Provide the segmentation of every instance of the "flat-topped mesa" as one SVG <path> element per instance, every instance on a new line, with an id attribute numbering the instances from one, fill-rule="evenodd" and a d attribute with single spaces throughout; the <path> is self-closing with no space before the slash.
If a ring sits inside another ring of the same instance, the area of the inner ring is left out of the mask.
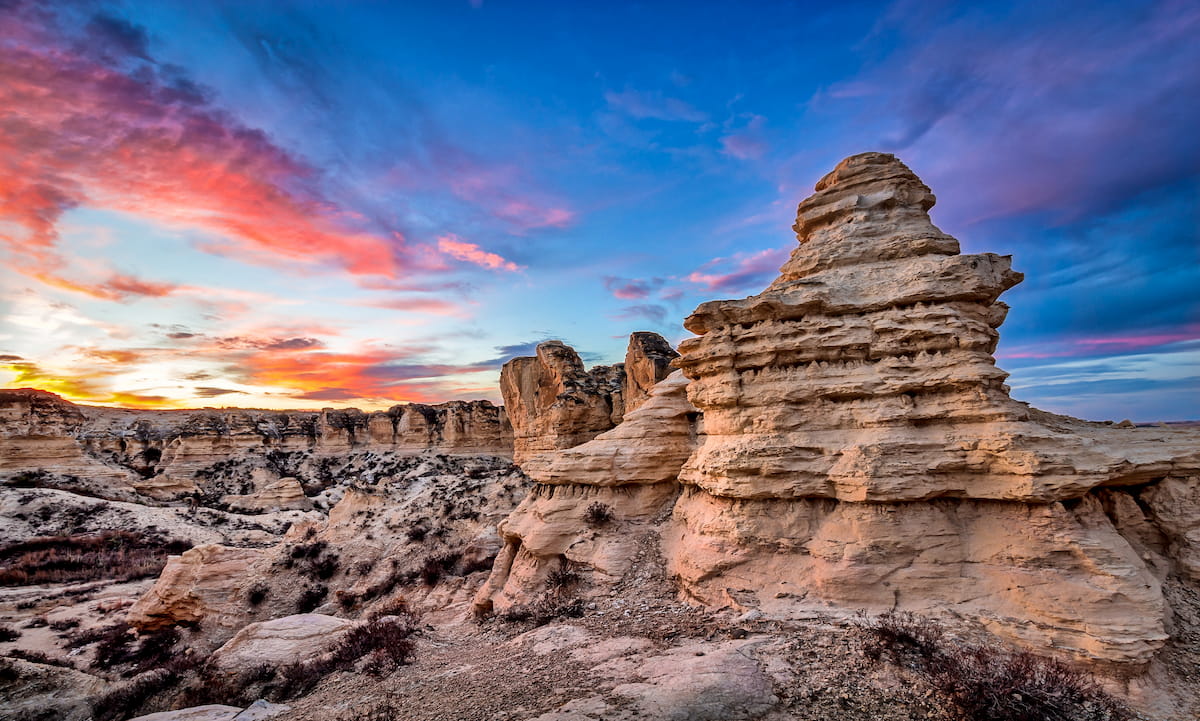
<path id="1" fill-rule="evenodd" d="M 933 226 L 927 214 L 935 198 L 917 176 L 891 155 L 871 153 L 850 157 L 817 184 L 815 194 L 799 204 L 795 227 L 799 244 L 770 287 L 749 299 L 704 302 L 684 324 L 699 336 L 682 342 L 676 365 L 690 381 L 687 398 L 703 414 L 705 436 L 677 476 L 684 488 L 673 510 L 673 528 L 665 536 L 669 566 L 685 594 L 707 605 L 742 605 L 784 615 L 821 607 L 953 611 L 1032 644 L 1113 661 L 1145 662 L 1165 640 L 1161 580 L 1168 570 L 1196 579 L 1196 524 L 1168 508 L 1167 498 L 1200 498 L 1200 441 L 1193 430 L 1116 428 L 1043 413 L 1011 399 L 993 356 L 1007 309 L 998 296 L 1022 280 L 1005 255 L 961 255 L 956 241 Z M 1150 527 L 1167 543 L 1122 537 L 1110 516 L 1123 528 Z"/>

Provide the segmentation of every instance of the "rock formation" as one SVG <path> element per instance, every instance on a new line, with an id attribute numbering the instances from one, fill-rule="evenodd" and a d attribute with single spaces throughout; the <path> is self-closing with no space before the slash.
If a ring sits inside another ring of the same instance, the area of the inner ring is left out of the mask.
<path id="1" fill-rule="evenodd" d="M 509 461 L 496 457 L 425 456 L 403 458 L 370 481 L 360 476 L 337 483 L 336 503 L 326 517 L 308 518 L 292 526 L 275 546 L 258 549 L 205 545 L 171 557 L 156 583 L 130 608 L 126 619 L 141 630 L 153 630 L 181 624 L 201 626 L 190 641 L 216 647 L 248 624 L 309 611 L 353 617 L 401 592 L 430 619 L 451 615 L 461 618 L 469 608 L 475 591 L 503 544 L 495 529 L 525 495 L 529 483 Z"/>
<path id="2" fill-rule="evenodd" d="M 626 382 L 623 394 L 624 414 L 628 414 L 641 406 L 648 398 L 653 387 L 671 372 L 671 361 L 680 355 L 664 338 L 652 332 L 635 332 L 631 334 L 624 363 Z"/>
<path id="3" fill-rule="evenodd" d="M 1199 515 L 1188 510 L 1200 496 L 1200 440 L 1192 429 L 1127 428 L 1054 416 L 1013 400 L 992 357 L 1007 307 L 997 298 L 1023 278 L 1002 255 L 959 255 L 958 242 L 930 223 L 934 195 L 894 156 L 870 153 L 844 160 L 799 207 L 795 229 L 799 243 L 776 281 L 758 296 L 702 304 L 684 324 L 699 337 L 685 340 L 674 363 L 683 372 L 659 383 L 641 408 L 627 412 L 624 423 L 580 445 L 545 443 L 516 456 L 537 486 L 499 530 L 507 543 L 476 603 L 482 610 L 533 602 L 555 568 L 590 569 L 591 593 L 611 586 L 628 569 L 633 537 L 648 530 L 659 534 L 668 569 L 684 596 L 709 607 L 727 607 L 785 618 L 820 612 L 910 610 L 958 615 L 1037 648 L 1110 662 L 1146 663 L 1168 638 L 1169 610 L 1161 587 L 1169 574 L 1196 581 Z M 611 529 L 587 523 L 587 507 L 599 501 L 623 524 Z"/>
<path id="4" fill-rule="evenodd" d="M 696 446 L 698 415 L 685 396 L 687 380 L 677 371 L 653 387 L 648 399 L 618 426 L 575 448 L 540 455 L 527 461 L 524 470 L 537 484 L 523 502 L 498 528 L 506 546 L 497 558 L 491 577 L 476 598 L 477 609 L 488 610 L 533 602 L 551 573 L 575 563 L 591 570 L 593 584 L 603 585 L 619 579 L 630 566 L 639 534 L 654 525 L 676 496 L 678 471 Z"/>
<path id="5" fill-rule="evenodd" d="M 650 388 L 670 372 L 669 363 L 677 354 L 661 336 L 646 331 L 631 334 L 625 363 L 611 366 L 597 366 L 587 371 L 577 352 L 560 341 L 547 341 L 538 345 L 535 356 L 513 358 L 501 370 L 500 383 L 504 404 L 514 435 L 514 461 L 522 464 L 538 454 L 574 447 L 619 424 L 625 413 L 636 408 L 645 400 Z"/>
<path id="6" fill-rule="evenodd" d="M 822 604 L 841 608 L 951 610 L 1035 645 L 1111 661 L 1145 662 L 1166 639 L 1161 578 L 1114 526 L 1094 489 L 1169 483 L 1174 492 L 1194 495 L 1200 468 L 1200 445 L 1194 432 L 1161 429 L 1122 429 L 1040 413 L 1011 399 L 992 357 L 1007 308 L 997 297 L 1023 278 L 1011 270 L 1008 256 L 959 254 L 958 242 L 932 225 L 927 214 L 935 197 L 907 167 L 890 155 L 869 153 L 848 158 L 816 185 L 817 193 L 799 205 L 795 230 L 800 243 L 767 290 L 744 300 L 707 302 L 684 325 L 699 336 L 683 342 L 677 364 L 691 380 L 687 396 L 704 413 L 706 437 L 678 476 L 686 488 L 675 508 L 668 555 L 685 593 L 706 604 L 746 606 L 784 615 Z M 1149 505 L 1134 503 L 1125 509 L 1148 520 L 1180 550 L 1192 547 L 1183 528 Z M 1184 570 L 1190 565 L 1186 550 L 1178 558 Z"/>

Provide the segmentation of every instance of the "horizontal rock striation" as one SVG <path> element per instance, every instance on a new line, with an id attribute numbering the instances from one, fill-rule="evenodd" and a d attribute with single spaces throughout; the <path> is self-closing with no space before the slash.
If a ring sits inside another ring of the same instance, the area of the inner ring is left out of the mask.
<path id="1" fill-rule="evenodd" d="M 1194 566 L 1187 522 L 1148 505 L 1114 499 L 1156 494 L 1150 487 L 1170 481 L 1172 492 L 1193 498 L 1200 469 L 1200 444 L 1195 431 L 1115 428 L 1042 413 L 1012 399 L 992 356 L 1007 309 L 997 298 L 1022 279 L 1005 256 L 959 254 L 958 242 L 934 227 L 927 214 L 935 196 L 906 166 L 891 155 L 869 153 L 848 158 L 816 185 L 816 194 L 799 204 L 795 229 L 800 243 L 768 289 L 748 299 L 702 303 L 684 325 L 699 336 L 682 342 L 676 364 L 690 380 L 688 399 L 704 413 L 705 437 L 679 473 L 685 489 L 674 509 L 674 527 L 667 532 L 668 559 L 686 594 L 706 604 L 758 607 L 787 615 L 806 607 L 945 610 L 978 619 L 996 631 L 1032 644 L 1108 661 L 1145 662 L 1166 639 L 1162 575 L 1115 527 L 1109 512 L 1118 506 L 1159 535 L 1158 547 L 1177 549 L 1172 568 L 1189 574 Z"/>

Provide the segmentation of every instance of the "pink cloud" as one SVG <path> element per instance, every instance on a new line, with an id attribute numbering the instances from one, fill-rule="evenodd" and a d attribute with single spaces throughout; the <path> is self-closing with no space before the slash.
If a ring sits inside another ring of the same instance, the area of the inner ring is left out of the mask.
<path id="1" fill-rule="evenodd" d="M 1065 339 L 1031 346 L 1020 346 L 1012 350 L 996 355 L 1002 359 L 1032 359 L 1120 354 L 1133 352 L 1180 342 L 1200 340 L 1200 325 L 1188 325 L 1179 329 L 1145 334 Z"/>
<path id="2" fill-rule="evenodd" d="M 706 263 L 685 277 L 688 281 L 702 286 L 709 291 L 737 292 L 750 288 L 759 288 L 768 284 L 789 255 L 789 249 L 768 249 L 750 255 L 736 254 L 727 258 L 717 258 Z"/>
<path id="3" fill-rule="evenodd" d="M 658 278 L 642 279 L 638 278 L 630 279 L 611 276 L 605 276 L 604 281 L 606 289 L 610 291 L 615 298 L 626 300 L 638 300 L 648 298 L 652 293 L 663 285 L 664 279 Z"/>
<path id="4" fill-rule="evenodd" d="M 0 241 L 13 257 L 16 269 L 29 275 L 70 284 L 56 274 L 64 263 L 57 253 L 58 223 L 65 211 L 84 205 L 120 210 L 172 224 L 208 230 L 222 238 L 209 251 L 237 253 L 261 263 L 339 266 L 354 275 L 395 277 L 414 265 L 399 234 L 378 234 L 356 228 L 355 216 L 327 200 L 320 192 L 317 172 L 273 143 L 263 132 L 246 127 L 213 106 L 192 87 L 166 80 L 154 65 L 138 62 L 136 70 L 126 72 L 106 63 L 107 56 L 91 57 L 42 37 L 17 13 L 0 24 L 0 36 L 7 37 L 0 60 L 0 218 L 10 225 L 0 228 Z M 165 295 L 168 287 L 117 274 L 103 283 L 93 296 Z"/>
<path id="5" fill-rule="evenodd" d="M 437 249 L 443 253 L 458 260 L 471 263 L 489 269 L 515 272 L 521 270 L 523 267 L 505 259 L 500 255 L 483 250 L 476 244 L 465 242 L 453 234 L 447 234 L 438 238 Z"/>

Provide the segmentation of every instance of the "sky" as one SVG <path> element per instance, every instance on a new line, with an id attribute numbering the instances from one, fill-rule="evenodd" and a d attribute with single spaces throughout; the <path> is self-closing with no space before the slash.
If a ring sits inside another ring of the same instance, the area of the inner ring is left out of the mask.
<path id="1" fill-rule="evenodd" d="M 656 330 L 675 344 L 689 336 L 681 322 L 699 302 L 757 294 L 772 280 L 794 244 L 794 207 L 841 158 L 869 150 L 896 153 L 935 191 L 934 222 L 971 252 L 1010 254 L 1027 279 L 1003 297 L 1012 306 L 996 356 L 1017 398 L 1048 410 L 1094 419 L 1149 421 L 1200 419 L 1200 45 L 1200 5 L 1190 1 L 1102 2 L 507 2 L 488 0 L 421 2 L 0 2 L 0 384 L 48 389 L 80 403 L 139 407 L 381 408 L 400 403 L 498 397 L 498 368 L 547 339 L 563 339 L 590 364 L 619 362 L 631 331 Z"/>

